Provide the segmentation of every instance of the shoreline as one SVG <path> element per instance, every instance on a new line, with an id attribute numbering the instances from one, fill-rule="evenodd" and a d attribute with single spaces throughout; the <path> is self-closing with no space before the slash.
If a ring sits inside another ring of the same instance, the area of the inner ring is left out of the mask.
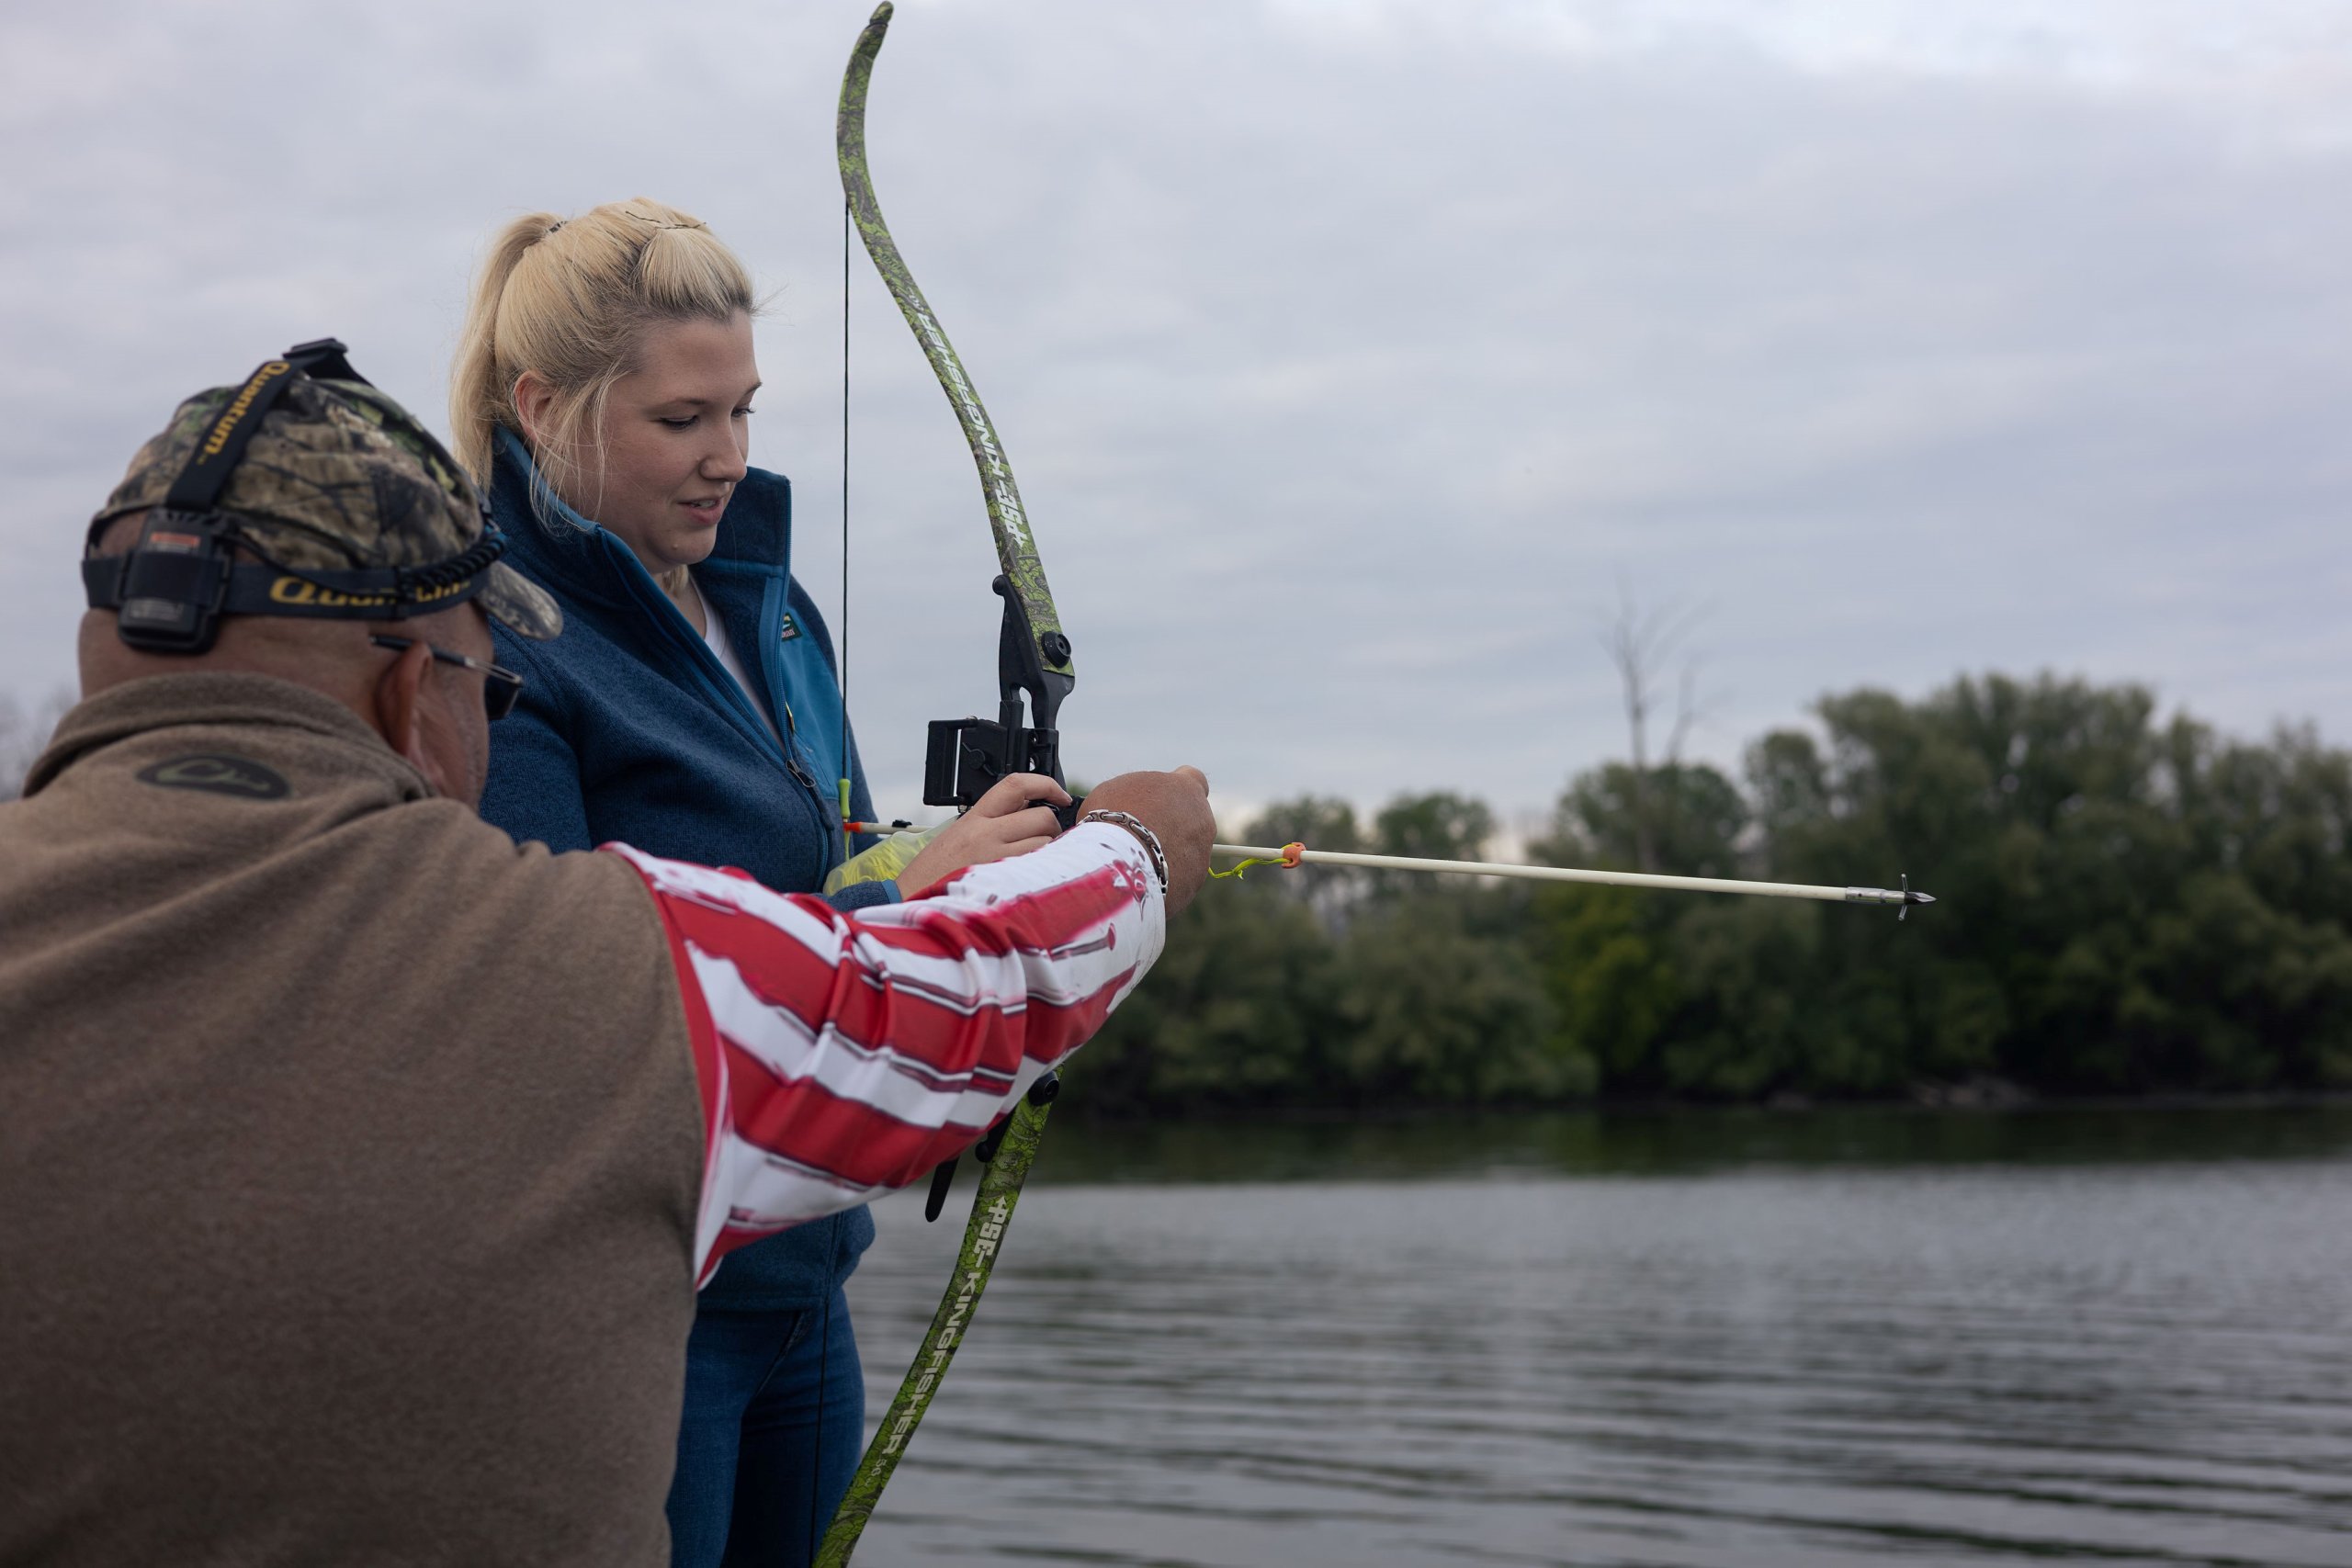
<path id="1" fill-rule="evenodd" d="M 1962 1112 L 1981 1115 L 2091 1112 L 2233 1111 L 2352 1107 L 2352 1090 L 2264 1091 L 2243 1093 L 2057 1096 L 2016 1089 L 2014 1096 L 1931 1098 L 1916 1091 L 1910 1098 L 1824 1099 L 1785 1095 L 1739 1102 L 1650 1097 L 1603 1098 L 1568 1101 L 1474 1105 L 1351 1106 L 1210 1105 L 1139 1115 L 1086 1111 L 1081 1092 L 1062 1103 L 1066 1120 L 1104 1129 L 1217 1122 L 1311 1126 L 1455 1124 L 1473 1120 L 1555 1116 L 1657 1115 L 1783 1117 L 1861 1112 L 1905 1114 Z"/>

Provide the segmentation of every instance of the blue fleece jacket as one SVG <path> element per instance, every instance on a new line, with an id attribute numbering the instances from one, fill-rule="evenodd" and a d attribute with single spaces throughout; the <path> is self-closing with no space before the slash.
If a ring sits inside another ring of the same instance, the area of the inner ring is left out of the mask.
<path id="1" fill-rule="evenodd" d="M 711 555 L 693 575 L 757 690 L 746 693 L 619 537 L 545 494 L 552 523 L 534 513 L 532 458 L 512 434 L 501 431 L 491 497 L 493 516 L 511 539 L 505 560 L 555 596 L 566 618 L 562 635 L 544 643 L 517 637 L 494 624 L 499 660 L 526 679 L 515 709 L 492 728 L 491 766 L 481 815 L 520 840 L 537 840 L 562 852 L 616 840 L 662 856 L 740 868 L 779 892 L 814 892 L 842 858 L 838 793 L 844 723 L 832 649 L 817 608 L 789 573 L 790 486 L 783 476 L 752 468 L 734 489 Z M 875 1235 L 865 1207 L 733 1252 L 701 1294 L 707 1307 L 798 1311 L 826 1302 Z M 896 898 L 895 883 L 857 884 L 831 900 L 844 909 Z M 873 808 L 852 739 L 853 812 L 870 820 Z"/>

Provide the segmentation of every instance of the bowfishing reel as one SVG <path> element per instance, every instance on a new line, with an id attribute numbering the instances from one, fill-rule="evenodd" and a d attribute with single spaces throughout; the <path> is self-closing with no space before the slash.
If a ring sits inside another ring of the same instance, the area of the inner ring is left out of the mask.
<path id="1" fill-rule="evenodd" d="M 1039 773 L 1063 783 L 1056 720 L 1060 703 L 1075 684 L 1071 676 L 1048 668 L 1049 664 L 1068 665 L 1071 652 L 1069 639 L 1058 630 L 1036 637 L 1021 598 L 1006 575 L 999 574 L 991 588 L 1003 601 L 999 649 L 1000 714 L 994 722 L 973 716 L 933 721 L 928 727 L 923 803 L 967 809 L 999 780 L 1017 773 Z M 958 1162 L 952 1156 L 933 1168 L 925 1206 L 925 1220 L 935 1221 L 942 1211 Z M 999 1122 L 974 1149 L 977 1160 L 989 1163 L 1010 1123 L 1010 1116 Z M 1027 1091 L 1030 1104 L 1049 1104 L 1059 1087 L 1057 1077 L 1049 1072 Z M 1075 796 L 1054 812 L 1063 829 L 1074 828 L 1083 799 Z"/>
<path id="2" fill-rule="evenodd" d="M 927 805 L 968 808 L 999 780 L 1017 773 L 1040 773 L 1063 783 L 1056 723 L 1059 705 L 1075 682 L 1047 665 L 1068 663 L 1071 651 L 1069 638 L 1057 630 L 1035 637 L 1022 601 L 1006 576 L 999 574 L 991 588 L 1004 602 L 999 646 L 1000 714 L 994 722 L 976 716 L 932 721 L 928 728 L 922 800 Z M 1076 799 L 1055 812 L 1065 830 L 1075 825 L 1080 804 Z"/>

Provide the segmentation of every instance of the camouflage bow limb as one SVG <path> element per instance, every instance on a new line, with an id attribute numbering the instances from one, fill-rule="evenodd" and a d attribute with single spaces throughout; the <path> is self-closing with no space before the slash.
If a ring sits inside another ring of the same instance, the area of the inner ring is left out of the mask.
<path id="1" fill-rule="evenodd" d="M 1002 575 L 999 590 L 1007 599 L 1009 626 L 1016 608 L 1031 644 L 1013 660 L 1000 648 L 1001 679 L 1011 663 L 1023 664 L 1033 727 L 1020 733 L 1043 748 L 1032 755 L 1057 758 L 1056 715 L 1075 680 L 1069 651 L 1010 466 L 979 397 L 891 238 L 873 190 L 865 156 L 864 120 L 871 72 L 894 9 L 884 0 L 859 37 L 844 75 L 837 119 L 837 149 L 845 197 L 869 255 L 899 304 L 956 414 L 978 468 Z M 844 1568 L 873 1510 L 965 1337 L 1000 1252 L 1001 1243 L 1038 1145 L 1058 1082 L 1051 1074 L 1041 1079 L 979 1147 L 984 1170 L 950 1284 L 892 1404 L 868 1447 L 817 1553 L 818 1568 Z"/>
<path id="2" fill-rule="evenodd" d="M 844 1568 L 909 1441 L 961 1344 L 999 1255 L 1001 1240 L 1034 1157 L 1048 1114 L 1051 1094 L 1018 1104 L 990 1160 L 985 1165 L 951 1281 L 898 1393 L 863 1457 L 819 1550 L 816 1568 Z"/>

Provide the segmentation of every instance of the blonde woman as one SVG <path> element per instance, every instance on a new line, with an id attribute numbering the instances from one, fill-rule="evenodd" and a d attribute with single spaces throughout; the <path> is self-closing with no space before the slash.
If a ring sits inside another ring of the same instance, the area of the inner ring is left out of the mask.
<path id="1" fill-rule="evenodd" d="M 737 867 L 780 892 L 815 892 L 842 856 L 835 780 L 851 777 L 855 817 L 873 815 L 854 741 L 849 754 L 833 651 L 818 609 L 790 572 L 790 485 L 782 475 L 749 467 L 756 302 L 746 269 L 701 221 L 660 202 L 634 198 L 563 220 L 548 213 L 520 218 L 498 234 L 476 285 L 452 379 L 452 419 L 458 455 L 483 486 L 514 567 L 557 597 L 565 631 L 550 643 L 499 637 L 499 660 L 526 676 L 520 704 L 494 732 L 483 815 L 515 836 L 566 852 L 619 839 L 653 854 Z M 753 1244 L 731 1255 L 699 1299 L 669 1514 L 676 1564 L 803 1563 L 848 1483 L 862 1435 L 863 1385 L 842 1286 L 874 1235 L 863 1208 Z M 967 866 L 1041 846 L 1057 832 L 1050 807 L 1069 798 L 1050 779 L 1011 778 L 933 842 L 897 881 L 856 883 L 831 897 L 844 909 L 898 897 Z"/>

